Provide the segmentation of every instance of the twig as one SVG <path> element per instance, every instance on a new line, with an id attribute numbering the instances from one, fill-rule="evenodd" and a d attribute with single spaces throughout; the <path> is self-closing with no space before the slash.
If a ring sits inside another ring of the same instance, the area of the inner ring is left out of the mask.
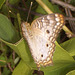
<path id="1" fill-rule="evenodd" d="M 63 30 L 67 33 L 69 33 L 71 35 L 75 35 L 65 26 L 63 26 Z"/>
<path id="2" fill-rule="evenodd" d="M 15 52 L 14 50 L 12 56 L 13 54 L 13 62 L 15 59 Z M 14 65 L 13 70 L 15 67 Z"/>
<path id="3" fill-rule="evenodd" d="M 75 24 L 74 20 L 68 20 L 69 23 L 71 28 L 72 32 L 75 33 Z M 71 15 L 71 10 L 69 8 L 65 8 L 66 14 L 68 16 L 72 18 L 73 18 L 72 13 Z M 66 3 L 70 3 L 71 0 L 67 0 L 69 1 L 65 0 Z"/>
<path id="4" fill-rule="evenodd" d="M 6 63 L 6 61 L 4 60 L 0 60 L 0 62 Z"/>
<path id="5" fill-rule="evenodd" d="M 12 70 L 10 63 L 7 63 L 7 65 L 11 72 L 13 72 L 13 68 Z"/>
<path id="6" fill-rule="evenodd" d="M 71 5 L 66 3 L 59 0 L 51 0 L 52 2 L 62 6 L 63 7 L 69 8 L 70 10 L 75 11 L 75 7 Z"/>
<path id="7" fill-rule="evenodd" d="M 1 65 L 0 67 L 0 75 L 1 75 Z"/>
<path id="8" fill-rule="evenodd" d="M 20 10 L 25 11 L 25 12 L 29 10 L 24 8 L 14 6 L 9 4 L 10 7 Z M 31 11 L 31 14 L 38 16 L 44 16 L 44 14 L 42 14 L 35 12 Z M 75 18 L 73 17 L 65 17 L 65 20 L 75 20 Z"/>
<path id="9" fill-rule="evenodd" d="M 66 36 L 64 36 L 60 41 L 60 43 L 63 43 L 66 38 Z"/>
<path id="10" fill-rule="evenodd" d="M 25 12 L 29 10 L 24 8 L 14 6 L 9 4 L 10 7 L 20 10 L 25 11 Z M 35 12 L 31 11 L 31 14 L 35 15 L 41 17 L 39 16 L 44 16 L 44 14 L 42 14 Z M 75 18 L 73 17 L 65 17 L 65 20 L 75 20 Z"/>
<path id="11" fill-rule="evenodd" d="M 24 11 L 28 11 L 28 9 L 23 8 L 19 7 L 16 7 L 12 5 L 9 4 L 7 5 L 13 8 Z M 31 14 L 38 16 L 43 16 L 45 14 L 42 14 L 31 11 Z M 73 18 L 66 17 L 66 20 L 70 19 L 73 20 L 75 19 Z M 64 28 L 63 30 L 66 32 L 66 30 Z M 66 28 L 68 31 L 67 27 L 63 27 Z M 71 30 L 70 33 L 72 33 Z M 40 0 L 40 1 L 41 1 L 42 0 Z M 49 8 L 49 10 L 50 10 L 50 9 Z M 50 13 L 50 12 L 49 11 L 49 13 Z"/>
<path id="12" fill-rule="evenodd" d="M 24 5 L 26 9 L 27 7 L 24 0 L 22 0 L 22 1 Z"/>
<path id="13" fill-rule="evenodd" d="M 16 9 L 21 10 L 26 12 L 27 11 L 28 13 L 29 9 L 21 8 L 22 7 L 17 7 L 13 5 L 8 4 L 8 6 Z M 38 16 L 42 16 L 44 15 L 36 12 L 31 11 L 31 14 Z"/>
<path id="14" fill-rule="evenodd" d="M 73 17 L 65 17 L 65 20 L 71 20 L 75 21 L 75 18 Z"/>

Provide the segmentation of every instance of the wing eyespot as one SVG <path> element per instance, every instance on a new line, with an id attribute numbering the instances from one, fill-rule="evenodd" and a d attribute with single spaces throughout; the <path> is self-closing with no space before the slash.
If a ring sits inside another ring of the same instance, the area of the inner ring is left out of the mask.
<path id="1" fill-rule="evenodd" d="M 49 34 L 51 32 L 48 30 L 45 31 Z"/>
<path id="2" fill-rule="evenodd" d="M 43 54 L 40 56 L 43 57 Z"/>
<path id="3" fill-rule="evenodd" d="M 50 45 L 46 44 L 46 48 L 47 47 Z"/>

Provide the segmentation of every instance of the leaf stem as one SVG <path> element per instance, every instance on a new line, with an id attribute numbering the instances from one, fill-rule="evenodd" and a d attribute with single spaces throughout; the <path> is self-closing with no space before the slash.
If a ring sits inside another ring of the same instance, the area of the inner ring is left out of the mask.
<path id="1" fill-rule="evenodd" d="M 36 2 L 38 2 L 41 7 L 49 14 L 54 13 L 45 5 L 47 4 L 44 4 L 42 0 L 36 0 Z"/>
<path id="2" fill-rule="evenodd" d="M 19 32 L 20 32 L 19 34 L 22 38 L 21 29 L 21 20 L 20 15 L 21 14 L 17 13 L 17 18 L 19 26 Z"/>

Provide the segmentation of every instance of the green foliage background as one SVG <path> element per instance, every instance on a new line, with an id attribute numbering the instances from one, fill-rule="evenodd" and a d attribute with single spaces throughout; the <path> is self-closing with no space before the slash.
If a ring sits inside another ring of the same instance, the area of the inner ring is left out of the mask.
<path id="1" fill-rule="evenodd" d="M 23 11 L 18 10 L 7 6 L 5 2 L 7 1 L 3 0 L 0 0 L 0 13 L 3 13 L 1 14 L 0 15 L 0 41 L 6 44 L 6 48 L 3 47 L 3 49 L 5 49 L 6 52 L 8 49 L 7 45 L 8 46 L 11 48 L 10 50 L 9 48 L 9 52 L 12 49 L 16 52 L 16 53 L 21 59 L 19 63 L 18 63 L 16 67 L 12 73 L 12 75 L 32 75 L 33 71 L 36 70 L 37 70 L 36 64 L 35 64 L 31 55 L 26 41 L 20 36 L 20 32 L 17 31 L 20 31 L 20 26 L 19 26 L 21 22 L 20 21 L 20 17 L 22 20 L 26 20 L 27 15 L 28 14 Z M 56 41 L 56 45 L 55 52 L 53 58 L 54 65 L 52 66 L 45 67 L 41 67 L 41 71 L 45 72 L 44 73 L 44 75 L 74 75 L 75 73 L 74 68 L 75 70 L 75 61 L 73 57 L 75 56 L 75 38 L 73 38 L 69 40 L 64 42 L 65 43 L 63 43 L 59 45 Z M 10 71 L 6 68 L 3 66 L 7 64 L 7 61 L 8 63 L 6 56 L 5 58 L 5 54 L 1 54 L 0 57 L 0 67 L 4 67 L 4 69 L 2 75 L 9 75 L 10 73 Z M 53 5 L 47 0 L 41 0 L 54 12 L 62 13 L 62 14 L 64 13 L 60 11 L 57 5 Z M 35 11 L 42 14 L 47 14 L 45 10 L 39 5 L 35 2 L 32 3 L 35 3 L 32 5 L 34 6 L 35 5 L 37 5 Z M 17 8 L 20 1 L 22 3 L 21 1 L 22 0 L 9 0 L 9 3 L 15 5 Z M 32 1 L 29 0 L 25 3 L 28 5 L 30 5 L 30 2 Z M 11 20 L 10 17 L 14 18 L 14 21 L 12 25 L 12 22 L 9 20 Z M 14 13 L 9 13 L 9 11 L 10 10 Z M 11 62 L 13 61 L 9 59 L 10 63 Z M 20 16 L 19 16 L 15 14 L 20 14 Z M 35 19 L 38 16 L 34 16 Z M 34 9 L 34 7 L 33 7 L 32 8 L 33 11 Z M 0 47 L 1 48 L 2 50 L 2 47 Z M 22 7 L 24 7 L 23 5 Z M 29 8 L 29 6 L 27 7 Z M 0 44 L 1 46 L 1 42 Z"/>

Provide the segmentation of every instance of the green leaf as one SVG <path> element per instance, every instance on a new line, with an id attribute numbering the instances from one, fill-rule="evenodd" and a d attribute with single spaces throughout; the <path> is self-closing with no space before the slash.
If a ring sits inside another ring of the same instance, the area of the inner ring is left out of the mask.
<path id="1" fill-rule="evenodd" d="M 35 70 L 33 69 L 37 69 L 36 66 L 36 65 L 33 60 L 27 44 L 25 40 L 23 39 L 22 38 L 19 42 L 18 40 L 20 40 L 16 37 L 19 36 L 17 34 L 15 35 L 16 32 L 13 26 L 9 20 L 3 15 L 1 14 L 0 24 L 1 22 L 0 27 L 1 29 L 0 30 L 1 34 L 0 32 L 0 37 L 1 39 L 0 40 L 5 43 L 14 50 L 15 50 L 15 51 L 21 58 L 22 59 L 18 66 L 16 67 L 13 73 L 15 75 L 17 74 L 15 73 L 22 75 L 26 75 L 26 71 L 29 75 L 32 73 L 32 69 Z M 54 65 L 53 66 L 41 67 L 41 70 L 45 72 L 43 73 L 46 75 L 51 75 L 49 74 L 54 75 L 64 75 L 69 71 L 73 69 L 75 69 L 75 63 L 74 59 L 70 56 L 68 52 L 61 47 L 60 46 L 56 41 L 56 47 L 55 52 L 53 56 L 53 61 Z M 17 40 L 17 41 L 14 40 L 18 39 Z M 11 44 L 14 43 L 16 44 Z M 28 73 L 31 72 L 30 74 Z"/>
<path id="2" fill-rule="evenodd" d="M 52 3 L 48 0 L 42 0 L 52 12 L 57 13 L 63 13 L 58 9 L 60 8 L 56 5 L 50 4 Z M 36 10 L 36 12 L 43 14 L 47 14 L 47 13 L 39 4 Z M 36 15 L 34 19 L 38 17 L 39 16 L 37 16 Z"/>
<path id="3" fill-rule="evenodd" d="M 39 5 L 38 6 L 36 10 L 37 13 L 46 14 L 48 13 Z M 50 7 L 50 11 L 51 9 L 54 13 L 54 9 L 52 4 L 47 0 L 42 0 L 48 7 L 49 9 Z M 34 19 L 38 18 L 38 16 L 35 16 Z"/>
<path id="4" fill-rule="evenodd" d="M 4 15 L 8 16 L 8 14 L 9 10 L 7 5 L 5 5 L 7 4 L 3 5 L 1 11 Z"/>
<path id="5" fill-rule="evenodd" d="M 39 4 L 36 10 L 36 12 L 43 14 L 47 14 L 47 13 Z M 53 11 L 54 11 L 54 9 L 51 3 L 47 0 L 42 0 L 48 7 L 49 8 Z"/>
<path id="6" fill-rule="evenodd" d="M 11 75 L 32 75 L 32 68 L 28 67 L 23 60 L 21 60 L 18 65 L 13 72 L 13 74 Z"/>
<path id="7" fill-rule="evenodd" d="M 14 44 L 7 42 L 1 39 L 0 40 L 6 44 L 11 48 L 14 50 L 15 50 L 15 51 L 25 62 L 25 63 L 30 65 L 31 66 L 36 66 L 34 63 L 33 59 L 29 50 L 29 48 L 26 41 L 22 38 L 21 40 Z"/>
<path id="8" fill-rule="evenodd" d="M 17 4 L 21 1 L 19 0 L 9 0 L 9 3 L 12 4 Z"/>
<path id="9" fill-rule="evenodd" d="M 51 4 L 52 3 L 48 0 L 42 0 L 52 12 L 57 13 L 55 12 L 62 13 L 59 9 L 59 7 L 58 6 L 54 4 L 55 5 Z M 43 14 L 47 14 L 47 13 L 39 4 L 36 10 L 36 12 Z"/>
<path id="10" fill-rule="evenodd" d="M 50 66 L 45 68 L 43 67 L 40 69 L 44 71 L 45 75 L 47 75 L 51 73 L 51 75 L 60 75 L 61 72 L 62 74 L 65 73 L 67 73 L 65 72 L 69 70 L 67 69 L 71 70 L 73 66 L 75 68 L 74 64 L 75 66 L 75 61 L 73 59 L 64 49 L 60 47 L 61 46 L 56 43 L 56 50 L 54 54 L 53 60 L 54 62 L 54 66 Z M 25 64 L 27 64 L 27 66 L 32 68 L 33 69 L 37 69 L 33 62 L 29 49 L 27 49 L 27 46 L 25 45 L 27 45 L 25 41 L 22 39 L 20 41 L 15 44 L 13 44 L 3 41 L 4 42 L 9 46 L 15 50 L 16 52 L 18 49 L 19 55 L 22 59 L 23 59 Z M 66 71 L 62 73 L 63 70 L 64 70 Z M 58 73 L 59 74 L 54 74 L 54 73 Z M 69 69 L 69 67 L 70 67 L 70 68 Z M 66 69 L 68 70 L 65 70 Z M 56 72 L 56 70 L 57 70 L 57 71 Z"/>
<path id="11" fill-rule="evenodd" d="M 65 49 L 71 56 L 75 56 L 75 38 L 73 38 L 61 44 L 61 47 Z"/>
<path id="12" fill-rule="evenodd" d="M 74 7 L 75 5 L 75 0 L 71 0 L 70 4 L 71 3 Z"/>
<path id="13" fill-rule="evenodd" d="M 63 14 L 62 11 L 59 10 L 59 6 L 57 5 L 53 5 L 54 9 L 54 13 L 59 13 Z"/>
<path id="14" fill-rule="evenodd" d="M 0 0 L 0 10 L 2 6 L 4 4 L 5 0 Z"/>
<path id="15" fill-rule="evenodd" d="M 54 61 L 54 66 L 48 66 L 48 67 L 46 67 L 45 68 L 43 67 L 41 68 L 42 71 L 44 71 L 44 74 L 47 75 L 51 74 L 51 75 L 60 75 L 60 74 L 64 75 L 64 73 L 66 74 L 66 72 L 68 72 L 69 70 L 71 70 L 75 68 L 74 64 L 75 65 L 75 62 L 73 59 L 64 49 L 60 47 L 57 43 L 56 44 L 57 46 L 56 46 L 56 50 L 54 54 L 53 61 Z M 20 52 L 22 52 L 21 54 L 22 56 L 21 57 L 25 62 L 24 63 L 27 64 L 27 66 L 31 68 L 34 69 L 34 66 L 36 70 L 36 67 L 34 65 L 32 66 L 32 64 L 31 64 L 32 62 L 31 61 L 28 62 L 28 63 L 26 63 L 26 60 L 28 57 L 23 57 L 25 54 L 23 55 L 24 51 L 23 52 L 21 51 Z M 22 41 L 19 42 L 20 44 Z M 17 45 L 17 46 L 20 46 L 20 45 Z M 19 49 L 22 50 L 22 49 Z M 31 62 L 29 63 L 29 62 Z M 22 47 L 21 48 L 22 48 Z M 26 55 L 27 56 L 27 55 Z M 31 58 L 31 57 L 30 57 Z M 33 63 L 34 64 L 34 63 Z M 67 69 L 67 70 L 66 70 Z M 64 72 L 63 72 L 64 71 Z"/>
<path id="16" fill-rule="evenodd" d="M 46 75 L 52 74 L 50 75 L 61 75 L 62 74 L 63 75 L 67 73 L 69 71 L 75 68 L 74 64 L 75 66 L 75 62 L 74 59 L 67 53 L 69 52 L 66 52 L 61 46 L 60 48 L 60 44 L 59 46 L 57 42 L 56 44 L 56 48 L 53 58 L 54 65 L 53 66 L 49 66 L 44 68 L 45 67 L 41 67 L 41 70 L 45 72 L 43 73 Z M 12 45 L 7 43 L 11 48 L 18 50 L 19 54 L 19 55 L 23 60 L 25 64 L 26 65 L 31 68 L 33 69 L 37 69 L 36 66 L 33 61 L 30 53 L 29 49 L 25 48 L 28 47 L 25 45 L 27 45 L 25 41 L 22 39 L 18 42 L 19 43 L 13 44 Z M 14 47 L 12 47 L 12 46 L 13 46 Z M 21 66 L 22 66 L 22 65 L 21 64 Z M 64 72 L 63 73 L 63 71 L 64 71 Z"/>
<path id="17" fill-rule="evenodd" d="M 56 41 L 56 47 L 55 52 L 53 57 L 53 61 L 54 65 L 53 66 L 49 66 L 45 68 L 42 68 L 40 69 L 45 72 L 43 73 L 46 75 L 64 75 L 69 71 L 73 69 L 75 69 L 75 62 L 73 58 L 67 53 L 69 52 L 67 52 L 61 47 L 60 46 Z"/>
<path id="18" fill-rule="evenodd" d="M 24 41 L 24 39 L 21 39 L 20 41 L 18 41 L 19 39 L 17 34 L 16 31 L 10 21 L 8 20 L 8 18 L 1 14 L 0 14 L 0 39 L 2 42 L 6 43 L 8 46 L 11 47 L 12 49 L 15 50 L 16 53 L 18 54 L 23 60 L 26 61 L 27 64 L 29 62 L 30 63 L 31 60 L 33 62 L 33 60 L 31 56 L 29 49 L 26 42 Z M 15 43 L 15 44 L 12 44 L 12 43 Z M 16 42 L 17 40 L 18 42 Z M 11 43 L 10 42 L 11 42 Z M 16 43 L 15 42 L 16 42 Z"/>
<path id="19" fill-rule="evenodd" d="M 10 75 L 10 70 L 8 68 L 5 67 L 4 66 L 3 71 L 1 75 Z"/>
<path id="20" fill-rule="evenodd" d="M 0 15 L 0 38 L 8 42 L 14 43 L 18 41 L 20 39 L 15 29 L 12 24 L 7 17 L 1 14 Z"/>
<path id="21" fill-rule="evenodd" d="M 75 70 L 71 70 L 73 71 L 68 72 L 66 75 L 75 75 Z"/>

